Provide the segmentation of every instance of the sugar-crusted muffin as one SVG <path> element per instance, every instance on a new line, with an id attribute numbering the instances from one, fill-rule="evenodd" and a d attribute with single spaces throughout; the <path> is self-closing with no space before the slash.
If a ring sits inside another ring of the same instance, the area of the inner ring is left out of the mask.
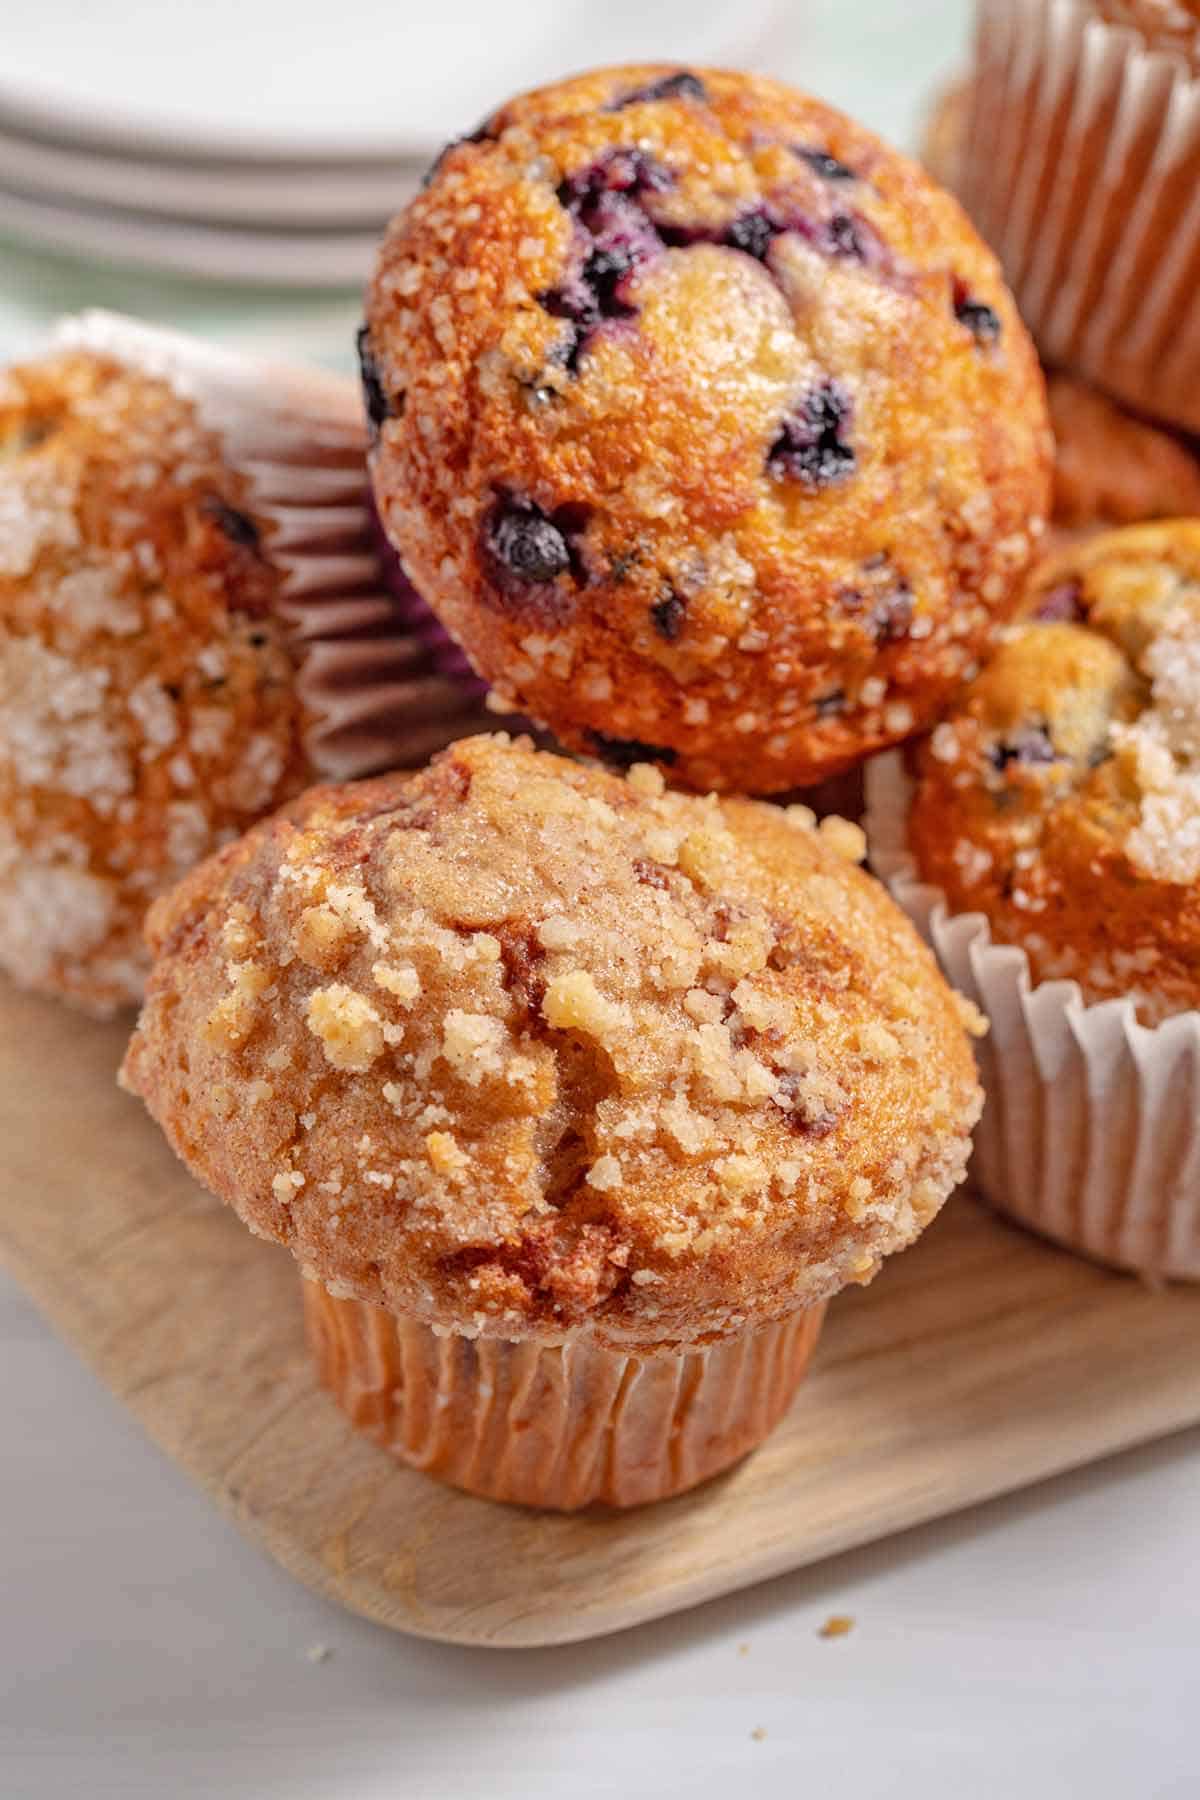
<path id="1" fill-rule="evenodd" d="M 1048 375 L 1047 389 L 1056 450 L 1052 518 L 1055 527 L 1067 533 L 1156 520 L 1200 515 L 1200 449 L 1190 439 L 1135 415 L 1081 379 L 1059 372 Z"/>
<path id="2" fill-rule="evenodd" d="M 1071 977 L 1090 1001 L 1131 994 L 1145 1023 L 1200 1006 L 1200 519 L 1135 527 L 1094 537 L 1040 566 L 1029 586 L 1023 619 L 920 752 L 907 834 L 922 878 L 943 890 L 954 912 L 983 912 L 996 938 L 1025 949 L 1035 978 Z"/>
<path id="3" fill-rule="evenodd" d="M 560 1400 L 565 1367 L 589 1371 L 536 1466 L 479 1448 L 466 1424 L 419 1459 L 467 1487 L 551 1505 L 650 1497 L 689 1484 L 749 1447 L 786 1405 L 815 1336 L 814 1309 L 845 1284 L 865 1281 L 929 1222 L 962 1174 L 979 1099 L 963 1010 L 902 914 L 844 854 L 862 854 L 857 827 L 745 801 L 672 795 L 650 765 L 621 778 L 496 736 L 462 741 L 422 773 L 315 791 L 212 858 L 151 911 L 154 971 L 123 1073 L 197 1176 L 261 1235 L 286 1243 L 306 1271 L 323 1369 L 349 1409 L 410 1460 L 423 1402 L 377 1374 L 397 1361 L 451 1384 L 444 1401 L 459 1418 L 463 1385 L 510 1380 L 515 1359 L 549 1355 Z M 637 1451 L 595 1461 L 620 1390 Z M 742 1358 L 762 1359 L 766 1389 L 734 1398 Z M 637 1403 L 619 1377 L 630 1357 L 654 1363 Z M 432 1332 L 454 1341 L 442 1359 L 400 1350 Z"/>
<path id="4" fill-rule="evenodd" d="M 147 904 L 192 865 L 296 789 L 303 765 L 291 664 L 273 604 L 280 577 L 240 483 L 186 400 L 167 384 L 99 355 L 68 351 L 0 373 L 0 964 L 16 979 L 101 1013 L 138 1000 L 148 961 L 141 930 Z"/>
<path id="5" fill-rule="evenodd" d="M 392 224 L 370 286 L 361 344 L 365 392 L 377 435 L 371 463 L 380 514 L 416 585 L 505 703 L 547 723 L 565 743 L 620 763 L 652 759 L 683 785 L 770 793 L 817 781 L 928 723 L 981 656 L 1006 615 L 1047 513 L 1050 442 L 1040 370 L 995 262 L 954 203 L 915 166 L 838 112 L 763 77 L 656 67 L 601 70 L 514 100 L 442 155 L 422 195 Z"/>

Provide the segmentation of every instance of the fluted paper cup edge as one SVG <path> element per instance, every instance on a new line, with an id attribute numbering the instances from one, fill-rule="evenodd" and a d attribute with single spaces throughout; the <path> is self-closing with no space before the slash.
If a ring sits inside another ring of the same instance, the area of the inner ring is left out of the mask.
<path id="1" fill-rule="evenodd" d="M 1034 981 L 1028 957 L 1021 947 L 997 943 L 983 914 L 953 914 L 941 889 L 922 881 L 905 836 L 912 786 L 900 752 L 874 758 L 866 770 L 866 828 L 871 866 L 936 955 L 947 978 L 986 1012 L 991 1028 L 977 1051 L 987 1102 L 977 1133 L 971 1176 L 995 1207 L 1065 1246 L 1106 1263 L 1154 1277 L 1200 1280 L 1200 1012 L 1186 1012 L 1149 1027 L 1139 1023 L 1131 997 L 1088 1003 L 1074 980 Z"/>

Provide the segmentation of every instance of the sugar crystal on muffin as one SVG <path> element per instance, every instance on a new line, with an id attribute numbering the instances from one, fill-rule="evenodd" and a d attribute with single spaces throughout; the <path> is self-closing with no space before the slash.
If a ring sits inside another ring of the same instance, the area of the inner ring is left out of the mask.
<path id="1" fill-rule="evenodd" d="M 125 1073 L 199 1177 L 336 1290 L 455 1331 L 552 1340 L 585 1325 L 604 1343 L 687 1344 L 779 1317 L 865 1278 L 928 1223 L 962 1173 L 978 1099 L 964 1022 L 974 1025 L 897 909 L 857 866 L 862 834 L 754 803 L 670 794 L 652 768 L 623 779 L 500 738 L 464 740 L 422 773 L 315 791 L 199 868 L 151 914 L 155 968 Z"/>
<path id="2" fill-rule="evenodd" d="M 141 926 L 149 901 L 213 849 L 295 790 L 305 764 L 291 662 L 274 605 L 281 578 L 241 482 L 190 403 L 166 383 L 91 352 L 70 351 L 6 371 L 0 391 L 0 964 L 17 979 L 102 1013 L 138 1000 L 147 964 Z"/>
<path id="3" fill-rule="evenodd" d="M 945 890 L 953 910 L 984 912 L 998 940 L 1022 945 L 1038 978 L 1075 978 L 1091 1001 L 1132 993 L 1146 1023 L 1195 1008 L 1200 998 L 1200 522 L 1181 519 L 1096 535 L 1044 563 L 1030 580 L 1021 621 L 922 750 L 908 833 L 923 877 Z"/>
<path id="4" fill-rule="evenodd" d="M 767 792 L 816 781 L 927 723 L 992 642 L 1045 525 L 1050 440 L 1037 361 L 993 260 L 955 205 L 914 166 L 837 112 L 763 78 L 658 67 L 595 72 L 515 100 L 442 156 L 425 190 L 390 230 L 370 289 L 362 344 L 367 401 L 378 424 L 372 471 L 382 519 L 416 585 L 497 692 L 498 700 L 547 723 L 566 744 L 621 764 L 653 760 L 682 785 Z"/>

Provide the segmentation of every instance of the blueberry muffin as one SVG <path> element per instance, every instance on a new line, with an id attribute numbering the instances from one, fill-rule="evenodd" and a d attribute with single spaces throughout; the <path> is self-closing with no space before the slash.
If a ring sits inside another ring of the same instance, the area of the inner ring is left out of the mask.
<path id="1" fill-rule="evenodd" d="M 711 1474 L 756 1443 L 785 1409 L 809 1355 L 824 1301 L 917 1237 L 962 1175 L 979 1099 L 967 1031 L 979 1018 L 947 988 L 904 916 L 853 862 L 864 846 L 857 827 L 753 802 L 673 795 L 650 764 L 619 777 L 498 736 L 463 740 L 422 773 L 315 791 L 209 860 L 150 913 L 154 971 L 123 1073 L 194 1173 L 261 1235 L 287 1245 L 310 1279 L 306 1299 L 321 1373 L 353 1417 L 403 1458 L 490 1496 L 556 1506 L 653 1499 Z"/>
<path id="2" fill-rule="evenodd" d="M 442 155 L 423 193 L 391 226 L 370 285 L 361 347 L 365 394 L 377 434 L 371 462 L 380 515 L 416 585 L 505 703 L 548 725 L 565 744 L 621 764 L 650 759 L 682 785 L 767 793 L 816 782 L 928 723 L 981 657 L 1007 613 L 1047 512 L 1050 444 L 1040 369 L 994 261 L 954 203 L 915 166 L 834 110 L 765 78 L 658 67 L 601 70 L 514 100 Z"/>
<path id="3" fill-rule="evenodd" d="M 1200 519 L 1135 527 L 1095 537 L 1041 566 L 1029 586 L 1023 620 L 920 751 L 907 835 L 922 879 L 943 890 L 952 912 L 985 914 L 996 940 L 1023 948 L 1036 980 L 1068 976 L 1090 1001 L 1132 995 L 1139 1017 L 1149 1025 L 1200 1004 Z"/>
<path id="4" fill-rule="evenodd" d="M 296 790 L 303 765 L 291 664 L 274 608 L 280 576 L 239 481 L 187 402 L 168 385 L 100 356 L 72 351 L 0 373 L 0 963 L 15 979 L 101 1013 L 138 1000 L 148 962 L 141 926 L 149 902 L 201 858 Z"/>

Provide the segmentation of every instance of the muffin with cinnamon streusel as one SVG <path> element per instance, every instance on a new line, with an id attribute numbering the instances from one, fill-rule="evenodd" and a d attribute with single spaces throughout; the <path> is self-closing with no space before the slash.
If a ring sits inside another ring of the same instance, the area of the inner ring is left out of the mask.
<path id="1" fill-rule="evenodd" d="M 673 795 L 648 764 L 621 778 L 499 737 L 464 740 L 422 773 L 315 791 L 203 865 L 150 915 L 155 965 L 124 1073 L 195 1174 L 260 1234 L 287 1244 L 310 1279 L 305 1298 L 321 1375 L 353 1417 L 400 1457 L 484 1495 L 559 1507 L 649 1500 L 694 1484 L 751 1449 L 785 1410 L 811 1352 L 825 1301 L 916 1238 L 962 1175 L 979 1100 L 967 1031 L 979 1018 L 947 988 L 904 916 L 857 867 L 863 837 L 855 826 L 743 801 Z"/>

